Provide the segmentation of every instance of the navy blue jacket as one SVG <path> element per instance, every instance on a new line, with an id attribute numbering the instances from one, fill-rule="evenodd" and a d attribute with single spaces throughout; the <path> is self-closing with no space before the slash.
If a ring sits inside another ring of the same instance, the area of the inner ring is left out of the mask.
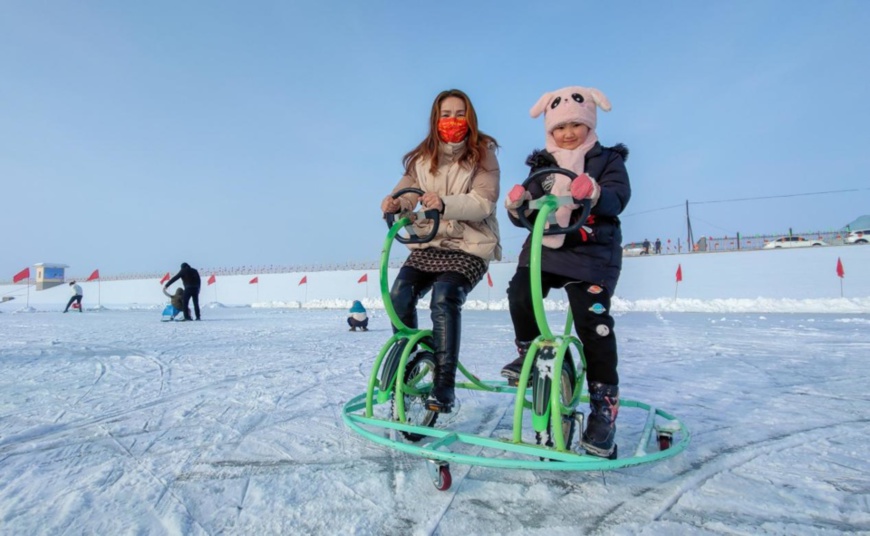
<path id="1" fill-rule="evenodd" d="M 200 288 L 201 284 L 200 274 L 197 270 L 191 267 L 187 263 L 183 263 L 180 271 L 163 286 L 168 287 L 177 280 L 181 279 L 185 289 L 189 289 Z"/>
<path id="2" fill-rule="evenodd" d="M 585 225 L 591 232 L 577 232 L 567 235 L 563 245 L 557 249 L 542 247 L 542 271 L 602 286 L 612 295 L 615 290 L 622 266 L 622 235 L 618 215 L 622 213 L 630 200 L 631 192 L 628 174 L 624 163 L 628 155 L 628 149 L 621 144 L 611 148 L 606 148 L 597 143 L 585 156 L 585 172 L 596 180 L 601 190 L 600 197 Z M 558 166 L 554 158 L 548 151 L 534 151 L 526 161 L 533 172 L 540 168 Z M 531 237 L 529 236 L 524 243 L 519 260 L 519 266 L 529 266 Z M 545 194 L 540 178 L 530 183 L 528 189 L 534 199 Z M 572 225 L 581 216 L 579 208 L 571 214 Z M 508 213 L 513 224 L 521 227 L 521 222 Z M 530 214 L 529 219 L 533 222 L 537 211 Z"/>

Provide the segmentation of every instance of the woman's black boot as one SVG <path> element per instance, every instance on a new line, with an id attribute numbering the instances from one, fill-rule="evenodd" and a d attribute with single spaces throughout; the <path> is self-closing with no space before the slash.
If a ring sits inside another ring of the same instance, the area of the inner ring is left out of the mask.
<path id="1" fill-rule="evenodd" d="M 443 413 L 451 412 L 455 399 L 454 386 L 460 346 L 461 326 L 461 308 L 466 298 L 466 292 L 463 287 L 454 283 L 444 282 L 436 282 L 433 286 L 430 307 L 433 326 L 433 339 L 435 354 L 436 369 L 434 373 L 434 385 L 426 402 L 427 409 Z"/>

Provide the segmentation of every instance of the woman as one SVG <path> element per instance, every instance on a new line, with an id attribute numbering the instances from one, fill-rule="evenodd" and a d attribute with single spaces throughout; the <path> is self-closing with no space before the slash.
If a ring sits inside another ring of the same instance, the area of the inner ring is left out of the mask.
<path id="1" fill-rule="evenodd" d="M 405 173 L 392 192 L 407 188 L 419 188 L 424 195 L 406 194 L 394 199 L 391 194 L 382 201 L 381 208 L 384 213 L 412 211 L 419 201 L 425 209 L 437 209 L 441 214 L 439 230 L 432 240 L 423 244 L 409 244 L 410 254 L 400 271 L 391 289 L 391 300 L 400 319 L 409 327 L 417 328 L 416 304 L 431 289 L 430 305 L 435 357 L 434 385 L 426 404 L 429 410 L 449 413 L 453 407 L 455 378 L 460 346 L 461 310 L 468 294 L 484 277 L 490 260 L 501 258 L 496 209 L 499 192 L 499 168 L 495 153 L 498 146 L 495 139 L 479 131 L 476 113 L 468 96 L 460 90 L 452 89 L 438 94 L 431 107 L 428 136 L 403 158 Z M 414 222 L 414 231 L 419 236 L 426 236 L 431 229 L 432 221 L 422 220 Z"/>

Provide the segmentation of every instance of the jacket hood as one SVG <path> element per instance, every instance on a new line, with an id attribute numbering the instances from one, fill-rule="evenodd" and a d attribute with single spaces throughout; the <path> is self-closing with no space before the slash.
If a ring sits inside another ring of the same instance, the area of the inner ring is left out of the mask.
<path id="1" fill-rule="evenodd" d="M 545 167 L 556 167 L 558 164 L 554 156 L 546 150 L 536 149 L 528 156 L 525 163 L 533 170 Z M 623 144 L 619 143 L 609 149 L 622 157 L 623 161 L 627 160 L 629 153 L 629 149 Z M 600 146 L 594 148 L 589 151 L 588 156 L 595 156 L 601 152 Z"/>

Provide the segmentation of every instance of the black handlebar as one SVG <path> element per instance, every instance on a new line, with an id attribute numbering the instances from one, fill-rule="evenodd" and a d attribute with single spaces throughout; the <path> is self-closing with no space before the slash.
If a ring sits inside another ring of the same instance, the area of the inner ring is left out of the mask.
<path id="1" fill-rule="evenodd" d="M 403 244 L 420 244 L 429 242 L 435 237 L 439 229 L 441 213 L 436 209 L 429 209 L 429 210 L 414 212 L 412 214 L 416 219 L 425 220 L 432 220 L 433 224 L 432 229 L 426 236 L 418 237 L 409 226 L 409 237 L 403 237 L 397 234 L 395 238 L 399 242 Z M 395 192 L 392 196 L 394 200 L 407 193 L 413 193 L 422 196 L 425 192 L 418 188 L 406 188 Z M 384 213 L 388 228 L 392 228 L 395 223 L 395 213 Z"/>
<path id="2" fill-rule="evenodd" d="M 550 235 L 567 234 L 578 231 L 585 223 L 591 212 L 592 208 L 592 203 L 590 199 L 584 199 L 580 200 L 572 198 L 574 203 L 578 204 L 582 210 L 581 217 L 573 224 L 567 227 L 561 227 L 555 221 L 551 221 L 549 227 L 543 231 L 543 235 Z M 522 185 L 527 190 L 532 181 L 551 174 L 559 174 L 567 176 L 572 182 L 578 175 L 570 170 L 557 167 L 546 167 L 533 172 L 526 178 Z M 530 207 L 529 200 L 525 200 L 517 209 L 517 215 L 519 220 L 528 230 L 533 231 L 534 225 L 528 218 L 525 213 L 529 210 L 537 210 L 537 207 Z M 559 206 L 564 206 L 566 203 L 560 200 Z"/>

